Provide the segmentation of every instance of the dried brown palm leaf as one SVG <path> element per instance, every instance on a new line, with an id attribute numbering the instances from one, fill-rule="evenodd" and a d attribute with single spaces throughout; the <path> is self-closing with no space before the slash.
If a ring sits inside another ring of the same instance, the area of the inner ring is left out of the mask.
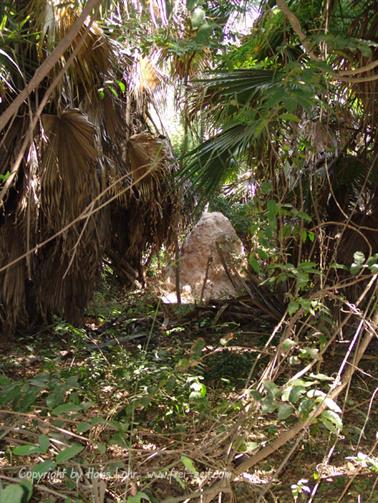
<path id="1" fill-rule="evenodd" d="M 145 132 L 132 136 L 127 145 L 127 155 L 134 184 L 128 205 L 119 205 L 112 210 L 112 221 L 111 246 L 108 253 L 111 258 L 117 274 L 121 280 L 130 283 L 137 277 L 143 282 L 142 262 L 143 254 L 156 252 L 164 242 L 168 245 L 172 243 L 179 213 L 178 193 L 173 183 L 173 171 L 175 167 L 169 146 L 164 138 L 155 138 L 150 133 Z"/>
<path id="2" fill-rule="evenodd" d="M 70 105 L 72 101 L 78 103 L 86 96 L 91 98 L 92 106 L 98 105 L 100 98 L 97 93 L 92 92 L 102 86 L 103 81 L 115 62 L 114 42 L 107 37 L 97 23 L 91 22 L 90 26 L 84 25 L 60 61 L 60 67 L 64 66 L 66 62 L 79 43 L 84 40 L 83 44 L 80 48 L 74 62 L 70 67 L 65 78 L 57 88 L 54 102 L 66 100 L 66 104 Z M 37 47 L 37 51 L 40 61 L 44 60 L 47 54 L 51 52 L 70 30 L 80 13 L 80 9 L 71 2 L 64 3 L 53 0 L 30 0 L 28 10 L 30 14 L 30 22 L 36 31 L 41 33 L 40 41 Z M 57 66 L 55 73 L 60 70 Z"/>
<path id="3" fill-rule="evenodd" d="M 50 230 L 59 230 L 62 224 L 67 224 L 79 215 L 89 203 L 92 197 L 99 192 L 99 186 L 96 177 L 96 164 L 98 153 L 95 135 L 95 128 L 79 110 L 66 110 L 59 116 L 45 114 L 42 118 L 43 127 L 47 140 L 42 146 L 41 167 L 42 200 L 41 202 Z"/>
<path id="4" fill-rule="evenodd" d="M 96 170 L 98 154 L 95 128 L 79 110 L 66 110 L 60 116 L 44 115 L 42 119 L 46 141 L 41 146 L 41 160 L 39 174 L 41 181 L 41 193 L 39 227 L 39 234 L 42 239 L 56 232 L 79 216 L 100 192 L 100 183 Z M 73 227 L 40 252 L 36 260 L 38 264 L 34 277 L 37 304 L 42 315 L 46 317 L 51 313 L 58 313 L 73 322 L 78 322 L 95 286 L 106 236 L 106 227 L 103 222 L 104 214 L 97 214 Z"/>

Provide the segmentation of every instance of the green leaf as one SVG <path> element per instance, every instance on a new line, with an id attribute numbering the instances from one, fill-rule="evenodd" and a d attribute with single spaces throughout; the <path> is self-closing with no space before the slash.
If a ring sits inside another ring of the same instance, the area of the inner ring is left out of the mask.
<path id="1" fill-rule="evenodd" d="M 279 207 L 276 202 L 277 201 L 272 200 L 268 200 L 267 203 L 268 216 L 271 220 L 275 218 L 278 213 Z"/>
<path id="2" fill-rule="evenodd" d="M 213 31 L 213 26 L 205 22 L 199 29 L 195 39 L 196 43 L 201 47 L 206 46 L 210 43 L 210 39 Z"/>
<path id="3" fill-rule="evenodd" d="M 268 380 L 263 382 L 263 386 L 264 388 L 272 398 L 275 398 L 279 393 L 279 387 L 272 381 L 271 381 Z"/>
<path id="4" fill-rule="evenodd" d="M 150 498 L 146 493 L 142 492 L 138 492 L 135 496 L 129 496 L 127 499 L 127 503 L 142 503 L 142 498 L 150 503 L 152 503 Z"/>
<path id="5" fill-rule="evenodd" d="M 284 120 L 290 121 L 298 123 L 300 122 L 300 118 L 296 115 L 291 113 L 284 112 L 286 113 L 281 114 L 280 117 L 283 121 Z"/>
<path id="6" fill-rule="evenodd" d="M 31 456 L 29 455 L 44 453 L 41 450 L 40 446 L 37 446 L 28 444 L 26 445 L 18 446 L 12 450 L 13 454 L 17 456 Z"/>
<path id="7" fill-rule="evenodd" d="M 301 401 L 299 406 L 298 411 L 301 417 L 306 418 L 307 418 L 315 406 L 315 401 L 311 399 L 305 399 Z"/>
<path id="8" fill-rule="evenodd" d="M 334 400 L 327 396 L 327 394 L 320 390 L 311 390 L 306 394 L 310 398 L 315 398 L 317 403 L 322 403 L 324 402 L 326 404 L 327 408 L 336 413 L 342 413 L 341 409 Z"/>
<path id="9" fill-rule="evenodd" d="M 256 274 L 260 274 L 261 270 L 260 264 L 259 263 L 256 258 L 252 255 L 249 255 L 248 262 L 249 260 L 249 263 Z"/>
<path id="10" fill-rule="evenodd" d="M 378 253 L 376 253 L 367 259 L 367 264 L 369 268 L 373 265 L 378 263 Z"/>
<path id="11" fill-rule="evenodd" d="M 122 93 L 125 93 L 126 89 L 126 87 L 124 83 L 125 82 L 123 82 L 119 80 L 117 80 L 117 83 Z"/>
<path id="12" fill-rule="evenodd" d="M 44 435 L 39 435 L 39 443 L 40 451 L 41 453 L 45 453 L 47 452 L 50 445 L 50 441 L 48 436 Z"/>
<path id="13" fill-rule="evenodd" d="M 302 386 L 294 386 L 291 391 L 289 397 L 289 401 L 294 404 L 298 402 L 298 401 L 305 392 L 306 390 L 306 388 Z"/>
<path id="14" fill-rule="evenodd" d="M 58 416 L 66 413 L 75 412 L 81 411 L 82 409 L 81 405 L 75 404 L 70 402 L 68 403 L 62 404 L 56 407 L 52 410 L 52 414 Z"/>
<path id="15" fill-rule="evenodd" d="M 378 264 L 373 264 L 369 266 L 369 268 L 373 275 L 374 274 L 378 274 Z"/>
<path id="16" fill-rule="evenodd" d="M 284 340 L 282 344 L 282 348 L 283 352 L 287 353 L 291 349 L 296 346 L 297 343 L 293 340 L 289 338 L 288 338 Z"/>
<path id="17" fill-rule="evenodd" d="M 32 485 L 31 487 L 31 491 L 27 484 L 28 481 L 23 481 L 23 484 L 10 484 L 0 491 L 0 503 L 25 503 L 29 501 L 31 497 L 32 493 Z"/>
<path id="18" fill-rule="evenodd" d="M 75 443 L 71 446 L 65 449 L 59 453 L 56 457 L 56 463 L 59 464 L 63 463 L 73 458 L 83 450 L 84 450 L 84 446 Z"/>
<path id="19" fill-rule="evenodd" d="M 278 416 L 277 416 L 279 420 L 284 420 L 288 418 L 293 412 L 294 411 L 293 407 L 289 404 L 288 403 L 284 403 L 280 405 L 278 409 Z"/>
<path id="20" fill-rule="evenodd" d="M 86 422 L 82 422 L 78 424 L 77 429 L 78 433 L 83 433 L 91 429 L 92 425 L 90 423 Z"/>
<path id="21" fill-rule="evenodd" d="M 288 306 L 288 314 L 291 316 L 297 312 L 300 307 L 300 306 L 299 302 L 295 301 L 290 301 L 289 305 Z"/>
<path id="22" fill-rule="evenodd" d="M 261 401 L 261 412 L 264 416 L 264 414 L 269 414 L 275 411 L 278 407 L 278 402 L 275 401 L 270 398 L 265 398 L 265 399 Z"/>
<path id="23" fill-rule="evenodd" d="M 106 443 L 98 443 L 96 446 L 96 448 L 100 454 L 105 454 L 107 449 L 107 447 Z"/>
<path id="24" fill-rule="evenodd" d="M 365 256 L 363 252 L 359 251 L 356 251 L 353 256 L 354 262 L 356 265 L 360 265 L 364 264 L 365 260 Z"/>
<path id="25" fill-rule="evenodd" d="M 180 459 L 183 464 L 188 472 L 195 476 L 198 475 L 198 472 L 194 465 L 193 461 L 188 457 L 182 454 Z"/>
<path id="26" fill-rule="evenodd" d="M 54 461 L 50 460 L 46 460 L 46 461 L 41 462 L 32 466 L 31 470 L 33 473 L 42 475 L 56 468 L 56 464 Z"/>
<path id="27" fill-rule="evenodd" d="M 311 231 L 307 231 L 307 235 L 309 240 L 312 242 L 314 242 L 315 237 L 315 233 Z"/>
<path id="28" fill-rule="evenodd" d="M 330 431 L 334 433 L 336 433 L 340 432 L 343 426 L 342 420 L 339 414 L 338 414 L 331 410 L 325 410 L 320 416 L 320 420 L 326 428 Z"/>
<path id="29" fill-rule="evenodd" d="M 268 194 L 272 191 L 273 187 L 271 182 L 269 181 L 264 181 L 261 185 L 261 190 L 264 195 Z"/>
<path id="30" fill-rule="evenodd" d="M 265 260 L 267 260 L 269 257 L 268 253 L 264 250 L 260 248 L 256 250 L 257 253 L 260 259 Z"/>
<path id="31" fill-rule="evenodd" d="M 193 9 L 197 6 L 198 2 L 198 0 L 186 0 L 186 6 L 188 11 L 189 9 L 189 11 Z"/>
<path id="32" fill-rule="evenodd" d="M 350 271 L 352 275 L 357 275 L 361 270 L 362 268 L 363 267 L 357 264 L 353 263 L 351 266 Z"/>

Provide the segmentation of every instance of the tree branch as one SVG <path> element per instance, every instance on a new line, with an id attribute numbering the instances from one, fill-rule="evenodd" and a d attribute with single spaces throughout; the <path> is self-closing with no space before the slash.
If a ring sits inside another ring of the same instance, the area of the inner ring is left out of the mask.
<path id="1" fill-rule="evenodd" d="M 291 26 L 294 31 L 298 36 L 305 50 L 313 60 L 319 61 L 320 59 L 314 52 L 311 46 L 308 41 L 307 37 L 303 31 L 300 24 L 299 20 L 295 14 L 290 10 L 288 6 L 284 0 L 276 0 L 276 3 L 280 10 L 284 13 L 288 20 Z"/>

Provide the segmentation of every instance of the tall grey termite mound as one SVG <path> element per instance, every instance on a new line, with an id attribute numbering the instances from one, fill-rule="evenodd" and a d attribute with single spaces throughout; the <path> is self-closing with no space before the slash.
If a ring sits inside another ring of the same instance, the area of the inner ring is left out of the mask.
<path id="1" fill-rule="evenodd" d="M 235 280 L 233 280 L 233 271 L 240 271 L 244 255 L 243 245 L 229 220 L 221 212 L 205 212 L 187 237 L 182 247 L 180 258 L 180 286 L 182 301 L 187 303 L 196 301 L 232 297 L 238 293 L 235 287 Z M 168 270 L 164 287 L 169 291 L 162 299 L 167 302 L 177 302 L 175 287 L 176 282 L 175 269 L 172 265 Z"/>

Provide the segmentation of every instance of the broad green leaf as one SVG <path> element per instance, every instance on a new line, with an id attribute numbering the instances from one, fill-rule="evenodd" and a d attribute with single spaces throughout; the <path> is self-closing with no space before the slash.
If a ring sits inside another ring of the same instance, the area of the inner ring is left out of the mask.
<path id="1" fill-rule="evenodd" d="M 73 458 L 83 450 L 84 450 L 84 446 L 83 446 L 79 444 L 73 444 L 73 445 L 67 448 L 66 448 L 62 451 L 56 456 L 56 464 L 60 464 L 69 460 Z"/>
<path id="2" fill-rule="evenodd" d="M 273 187 L 271 182 L 269 181 L 264 181 L 261 185 L 261 190 L 263 194 L 269 194 L 272 190 Z"/>
<path id="3" fill-rule="evenodd" d="M 209 44 L 211 35 L 213 30 L 212 26 L 209 24 L 205 22 L 199 29 L 195 39 L 197 44 L 200 46 L 205 46 Z"/>
<path id="4" fill-rule="evenodd" d="M 326 397 L 324 401 L 328 409 L 336 413 L 342 413 L 342 411 L 341 409 L 335 401 L 329 397 Z"/>
<path id="5" fill-rule="evenodd" d="M 37 375 L 29 381 L 32 385 L 37 387 L 46 388 L 49 382 L 49 376 L 44 374 L 40 374 L 38 375 Z"/>
<path id="6" fill-rule="evenodd" d="M 25 486 L 25 484 L 10 484 L 0 491 L 0 503 L 25 503 L 30 500 L 31 494 Z"/>
<path id="7" fill-rule="evenodd" d="M 291 316 L 297 312 L 300 307 L 300 304 L 296 301 L 291 301 L 288 306 L 288 314 Z"/>
<path id="8" fill-rule="evenodd" d="M 90 419 L 90 423 L 93 425 L 106 425 L 109 423 L 104 417 L 98 416 L 96 416 Z"/>
<path id="9" fill-rule="evenodd" d="M 325 410 L 320 416 L 320 420 L 326 428 L 330 431 L 334 433 L 338 433 L 342 429 L 343 425 L 342 420 L 339 414 L 336 413 L 331 410 Z"/>
<path id="10" fill-rule="evenodd" d="M 300 122 L 300 118 L 296 115 L 291 113 L 286 113 L 288 112 L 281 114 L 280 118 L 283 120 L 285 120 L 295 122 L 297 123 Z"/>
<path id="11" fill-rule="evenodd" d="M 278 407 L 278 402 L 269 398 L 267 398 L 261 401 L 261 413 L 264 414 L 269 414 L 275 411 Z"/>
<path id="12" fill-rule="evenodd" d="M 98 450 L 100 454 L 105 454 L 107 449 L 107 447 L 105 443 L 99 443 L 97 444 L 96 445 L 96 449 Z"/>
<path id="13" fill-rule="evenodd" d="M 32 472 L 37 474 L 41 474 L 41 475 L 55 469 L 56 465 L 55 461 L 50 460 L 46 460 L 46 461 L 41 462 L 32 466 L 31 470 Z"/>
<path id="14" fill-rule="evenodd" d="M 279 208 L 279 207 L 276 202 L 277 201 L 272 200 L 268 200 L 267 202 L 267 206 L 268 214 L 269 218 L 271 219 L 275 218 L 278 212 Z"/>
<path id="15" fill-rule="evenodd" d="M 285 388 L 282 393 L 281 397 L 282 401 L 289 401 L 290 394 L 293 388 L 290 385 L 286 387 Z"/>
<path id="16" fill-rule="evenodd" d="M 306 389 L 305 387 L 301 386 L 294 386 L 291 391 L 289 397 L 289 401 L 294 404 L 296 404 L 303 394 L 305 393 Z"/>
<path id="17" fill-rule="evenodd" d="M 301 417 L 307 418 L 316 405 L 314 400 L 310 399 L 305 399 L 300 402 L 300 404 L 298 410 L 299 413 Z"/>
<path id="18" fill-rule="evenodd" d="M 328 395 L 320 390 L 311 390 L 306 395 L 310 398 L 315 398 L 317 403 L 325 403 L 328 409 L 332 410 L 336 413 L 341 413 L 342 411 L 340 407 L 338 406 L 336 402 L 329 397 L 326 396 Z"/>
<path id="19" fill-rule="evenodd" d="M 268 253 L 264 250 L 260 248 L 256 250 L 258 255 L 260 259 L 265 260 L 267 260 L 269 257 Z"/>
<path id="20" fill-rule="evenodd" d="M 31 456 L 29 455 L 44 453 L 41 450 L 40 446 L 37 446 L 28 444 L 26 445 L 18 446 L 12 450 L 13 454 L 17 456 Z"/>
<path id="21" fill-rule="evenodd" d="M 287 403 L 283 403 L 285 404 L 281 404 L 278 409 L 278 416 L 277 416 L 279 420 L 284 420 L 288 418 L 293 412 L 294 411 L 293 407 L 289 404 Z"/>
<path id="22" fill-rule="evenodd" d="M 91 429 L 92 425 L 90 423 L 86 422 L 82 422 L 78 424 L 77 429 L 78 433 L 83 433 Z"/>
<path id="23" fill-rule="evenodd" d="M 350 271 L 352 275 L 356 275 L 362 270 L 362 266 L 361 266 L 357 264 L 353 263 L 350 268 Z"/>
<path id="24" fill-rule="evenodd" d="M 368 258 L 367 263 L 368 267 L 371 268 L 371 266 L 372 266 L 378 263 L 378 253 L 375 254 Z"/>

